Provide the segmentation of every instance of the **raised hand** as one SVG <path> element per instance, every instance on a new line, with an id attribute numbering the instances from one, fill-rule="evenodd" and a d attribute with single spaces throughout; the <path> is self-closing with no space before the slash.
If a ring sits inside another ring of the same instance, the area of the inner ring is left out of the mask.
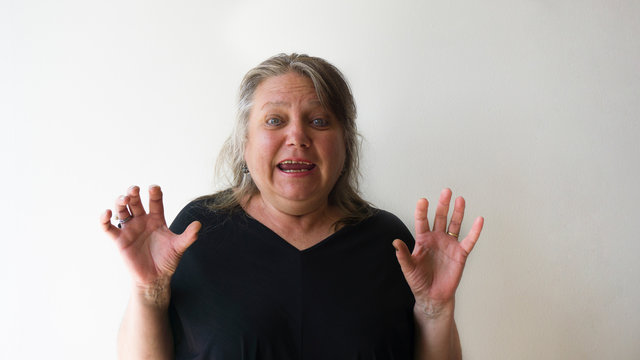
<path id="1" fill-rule="evenodd" d="M 447 307 L 453 308 L 454 296 L 462 275 L 466 260 L 478 239 L 483 226 L 484 219 L 480 216 L 476 219 L 469 232 L 462 241 L 458 242 L 458 237 L 464 215 L 465 201 L 461 196 L 455 200 L 453 213 L 447 230 L 447 220 L 452 193 L 450 189 L 444 189 L 441 193 L 435 216 L 432 231 L 429 225 L 427 213 L 429 203 L 425 198 L 418 200 L 415 213 L 415 231 L 416 235 L 414 251 L 410 253 L 405 243 L 398 239 L 394 240 L 393 245 L 397 250 L 396 254 L 405 278 L 413 293 L 416 301 L 416 306 L 428 315 L 436 316 Z"/>
<path id="2" fill-rule="evenodd" d="M 142 289 L 157 288 L 161 282 L 165 286 L 173 274 L 184 251 L 196 240 L 201 224 L 196 221 L 190 224 L 182 234 L 178 235 L 170 231 L 166 224 L 163 207 L 162 192 L 159 186 L 150 186 L 149 191 L 149 214 L 145 211 L 140 198 L 140 189 L 136 186 L 132 186 L 125 196 L 120 196 L 116 201 L 115 208 L 118 218 L 124 221 L 118 228 L 111 223 L 112 210 L 106 210 L 101 219 L 102 228 L 115 242 L 126 264 L 130 271 L 136 286 Z"/>

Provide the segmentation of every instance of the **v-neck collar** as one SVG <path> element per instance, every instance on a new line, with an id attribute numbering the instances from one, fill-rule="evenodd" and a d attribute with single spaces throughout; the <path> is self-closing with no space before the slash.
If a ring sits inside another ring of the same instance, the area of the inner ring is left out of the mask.
<path id="1" fill-rule="evenodd" d="M 262 230 L 266 231 L 267 234 L 281 245 L 292 250 L 293 250 L 301 255 L 305 253 L 311 252 L 316 248 L 325 246 L 325 244 L 329 244 L 337 235 L 345 231 L 346 229 L 351 227 L 351 225 L 346 225 L 329 235 L 315 244 L 307 248 L 300 250 L 270 228 L 264 224 L 248 214 L 244 209 L 241 209 L 243 217 Z"/>

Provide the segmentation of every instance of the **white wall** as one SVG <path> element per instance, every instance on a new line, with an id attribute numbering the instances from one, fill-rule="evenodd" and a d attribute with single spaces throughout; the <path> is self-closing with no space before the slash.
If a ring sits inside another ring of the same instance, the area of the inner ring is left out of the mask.
<path id="1" fill-rule="evenodd" d="M 640 291 L 639 186 L 640 41 L 640 4 L 636 1 L 503 1 L 267 1 L 35 1 L 1 0 L 0 5 L 0 116 L 2 249 L 0 253 L 0 359 L 109 359 L 115 356 L 115 335 L 128 294 L 128 277 L 112 243 L 99 232 L 97 218 L 129 184 L 162 184 L 170 220 L 189 199 L 213 191 L 213 165 L 219 146 L 230 130 L 236 89 L 245 71 L 277 52 L 304 52 L 328 59 L 346 72 L 358 101 L 360 127 L 364 137 L 364 194 L 376 204 L 398 214 L 411 228 L 414 203 L 419 196 L 435 197 L 445 185 L 468 198 L 467 217 L 486 216 L 486 228 L 468 264 L 458 295 L 457 317 L 466 359 L 640 359 Z"/>

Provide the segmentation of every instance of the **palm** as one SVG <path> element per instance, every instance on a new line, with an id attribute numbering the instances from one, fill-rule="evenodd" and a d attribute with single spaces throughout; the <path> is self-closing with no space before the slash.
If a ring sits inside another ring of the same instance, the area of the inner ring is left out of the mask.
<path id="1" fill-rule="evenodd" d="M 128 196 L 119 198 L 116 204 L 116 209 L 119 217 L 124 219 L 131 217 L 120 230 L 110 223 L 110 214 L 103 219 L 103 226 L 115 241 L 134 280 L 139 285 L 149 285 L 162 278 L 168 278 L 174 273 L 183 252 L 195 240 L 199 223 L 195 222 L 188 227 L 183 234 L 177 235 L 170 231 L 166 225 L 162 203 L 162 193 L 158 187 L 151 187 L 150 192 L 150 200 L 149 213 L 146 213 L 140 201 L 139 190 L 135 187 L 129 191 Z"/>
<path id="2" fill-rule="evenodd" d="M 168 229 L 163 221 L 159 221 L 155 215 L 143 215 L 130 220 L 121 232 L 121 236 L 116 240 L 125 262 L 132 272 L 135 281 L 139 283 L 148 283 L 159 277 L 170 275 L 174 272 L 177 265 L 177 252 L 173 245 L 176 241 L 177 236 Z"/>
<path id="3" fill-rule="evenodd" d="M 414 250 L 410 254 L 405 244 L 397 239 L 394 243 L 398 252 L 398 258 L 406 280 L 412 291 L 417 303 L 426 304 L 444 304 L 453 300 L 458 285 L 460 281 L 467 257 L 479 236 L 483 221 L 481 217 L 477 219 L 468 235 L 460 243 L 454 234 L 459 234 L 464 212 L 464 199 L 460 198 L 456 200 L 448 231 L 446 231 L 446 224 L 451 193 L 448 188 L 442 192 L 436 212 L 436 216 L 432 230 L 430 229 L 427 217 L 428 203 L 426 199 L 421 199 L 416 206 L 415 223 L 416 240 Z"/>
<path id="4" fill-rule="evenodd" d="M 411 257 L 415 266 L 404 275 L 416 298 L 427 298 L 440 301 L 445 301 L 453 296 L 461 277 L 467 255 L 453 236 L 431 232 L 417 235 L 415 248 Z"/>

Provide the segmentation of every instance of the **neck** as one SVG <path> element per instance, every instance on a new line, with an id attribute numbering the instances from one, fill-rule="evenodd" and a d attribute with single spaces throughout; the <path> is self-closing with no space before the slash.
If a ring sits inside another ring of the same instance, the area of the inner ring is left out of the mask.
<path id="1" fill-rule="evenodd" d="M 339 219 L 338 211 L 330 206 L 327 201 L 317 206 L 309 206 L 304 212 L 299 209 L 291 209 L 273 204 L 266 200 L 258 193 L 248 201 L 244 207 L 245 211 L 251 216 L 273 231 L 288 242 L 299 249 L 310 247 L 323 240 L 334 232 L 333 224 Z"/>

